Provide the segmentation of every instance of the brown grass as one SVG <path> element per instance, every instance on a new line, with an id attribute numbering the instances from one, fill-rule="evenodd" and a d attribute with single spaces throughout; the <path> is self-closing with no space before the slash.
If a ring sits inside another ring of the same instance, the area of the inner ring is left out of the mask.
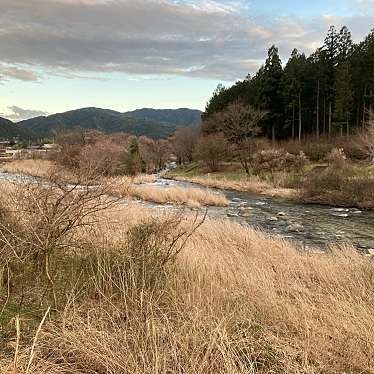
<path id="1" fill-rule="evenodd" d="M 128 228 L 150 220 L 156 213 L 131 205 L 125 208 L 118 207 L 102 216 L 99 229 L 91 238 L 91 247 L 99 267 L 85 281 L 84 290 L 80 289 L 52 319 L 43 329 L 35 353 L 32 370 L 36 373 L 165 373 L 266 373 L 273 372 L 296 373 L 327 373 L 372 372 L 374 355 L 373 263 L 348 247 L 336 248 L 324 254 L 310 254 L 300 252 L 287 242 L 277 240 L 231 222 L 207 220 L 188 242 L 175 266 L 166 268 L 159 272 L 157 281 L 151 288 L 137 289 L 133 282 L 125 277 L 126 251 L 120 249 L 126 241 Z M 22 373 L 28 361 L 28 348 L 24 344 L 20 353 L 18 372 Z M 11 371 L 13 357 L 4 355 L 0 361 L 0 371 L 6 373 Z M 191 218 L 187 217 L 180 225 L 189 225 Z M 165 214 L 160 219 L 167 219 Z"/>
<path id="2" fill-rule="evenodd" d="M 154 175 L 140 174 L 136 176 L 101 177 L 101 182 L 108 185 L 108 191 L 116 196 L 127 197 L 135 197 L 144 200 L 159 203 L 165 203 L 170 202 L 180 204 L 185 204 L 190 207 L 209 206 L 213 205 L 218 206 L 227 206 L 228 202 L 224 195 L 219 193 L 203 189 L 174 187 L 163 188 L 155 186 L 138 186 L 140 185 L 153 182 L 157 179 Z M 10 173 L 21 173 L 38 177 L 48 178 L 55 169 L 55 165 L 52 161 L 42 160 L 17 160 L 4 165 L 3 170 Z M 69 173 L 64 171 L 65 178 L 71 181 L 74 180 L 73 176 L 67 177 Z"/>
<path id="3" fill-rule="evenodd" d="M 291 244 L 226 220 L 207 220 L 190 237 L 174 262 L 163 264 L 162 260 L 178 232 L 187 230 L 193 225 L 194 215 L 186 214 L 173 226 L 164 225 L 175 217 L 169 213 L 160 213 L 131 204 L 126 206 L 118 205 L 102 213 L 95 223 L 76 232 L 65 252 L 59 251 L 54 275 L 58 304 L 40 331 L 29 372 L 62 374 L 111 373 L 190 373 L 194 374 L 217 373 L 237 374 L 242 373 L 372 373 L 374 368 L 374 263 L 348 246 L 333 247 L 325 253 L 300 252 Z M 16 368 L 18 373 L 25 373 L 38 327 L 50 302 L 41 286 L 36 267 L 21 264 L 3 256 L 0 265 L 10 267 L 13 276 L 5 312 L 0 314 L 0 373 L 12 373 L 15 349 L 10 349 L 17 335 L 10 306 L 21 305 L 43 311 L 37 318 L 30 332 L 26 328 L 33 313 L 21 314 L 21 341 Z M 4 209 L 13 208 L 8 214 L 17 219 L 17 210 L 2 198 L 0 220 L 5 223 Z M 2 240 L 17 240 L 7 235 L 6 227 L 1 227 Z M 6 298 L 7 286 L 0 289 L 0 301 Z M 12 326 L 11 334 L 3 332 L 8 325 Z"/>
<path id="4" fill-rule="evenodd" d="M 45 177 L 49 176 L 55 167 L 55 163 L 51 161 L 47 160 L 36 159 L 28 160 L 17 160 L 6 163 L 1 167 L 5 172 L 12 173 L 21 173 L 37 177 Z"/>
<path id="5" fill-rule="evenodd" d="M 236 181 L 223 178 L 217 178 L 210 176 L 199 176 L 191 177 L 187 176 L 179 177 L 177 176 L 172 179 L 183 181 L 187 181 L 209 187 L 229 190 L 246 192 L 256 194 L 260 194 L 273 197 L 296 199 L 299 193 L 296 189 L 277 187 L 274 184 L 260 179 L 259 177 L 253 176 L 244 180 L 240 180 Z"/>
<path id="6" fill-rule="evenodd" d="M 163 187 L 151 185 L 141 185 L 125 184 L 114 186 L 113 190 L 114 194 L 125 197 L 127 196 L 136 197 L 143 200 L 164 204 L 162 203 L 171 203 L 184 204 L 190 207 L 211 206 L 219 206 L 221 207 L 229 205 L 226 198 L 222 193 L 214 192 L 208 189 L 197 188 L 171 187 Z"/>

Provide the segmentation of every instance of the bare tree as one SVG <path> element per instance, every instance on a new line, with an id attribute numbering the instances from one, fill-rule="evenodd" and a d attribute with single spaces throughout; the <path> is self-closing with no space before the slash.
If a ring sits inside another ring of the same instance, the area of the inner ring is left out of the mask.
<path id="1" fill-rule="evenodd" d="M 171 146 L 169 141 L 165 139 L 160 139 L 155 142 L 155 152 L 157 160 L 156 165 L 159 170 L 162 169 L 170 157 L 171 150 Z"/>
<path id="2" fill-rule="evenodd" d="M 255 138 L 261 131 L 259 124 L 265 117 L 268 114 L 264 111 L 258 110 L 249 105 L 246 105 L 239 101 L 229 105 L 229 106 L 216 117 L 219 124 L 218 128 L 223 132 L 228 142 L 233 144 L 241 164 L 247 174 L 250 172 L 250 160 L 256 148 Z"/>
<path id="3" fill-rule="evenodd" d="M 181 128 L 176 130 L 172 142 L 174 151 L 178 159 L 179 163 L 191 162 L 193 158 L 193 154 L 194 148 L 197 138 L 197 130 L 190 128 Z"/>
<path id="4" fill-rule="evenodd" d="M 213 172 L 219 170 L 219 163 L 225 158 L 227 154 L 228 146 L 226 139 L 222 133 L 212 134 L 201 137 L 197 141 L 195 153 L 198 158 L 200 159 L 208 166 L 209 170 Z"/>

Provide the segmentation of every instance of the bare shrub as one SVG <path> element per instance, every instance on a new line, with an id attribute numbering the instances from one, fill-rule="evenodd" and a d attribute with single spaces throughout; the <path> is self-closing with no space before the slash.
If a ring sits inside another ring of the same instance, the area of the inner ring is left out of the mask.
<path id="1" fill-rule="evenodd" d="M 61 183 L 59 178 L 55 180 L 51 178 L 47 181 L 13 185 L 8 185 L 6 190 L 3 190 L 3 200 L 7 199 L 7 205 L 12 207 L 8 214 L 0 222 L 0 242 L 1 250 L 4 255 L 2 266 L 12 269 L 19 267 L 24 270 L 24 274 L 32 272 L 46 282 L 46 286 L 42 294 L 51 293 L 54 308 L 58 307 L 58 300 L 55 282 L 59 275 L 58 269 L 66 256 L 80 249 L 81 244 L 77 238 L 77 233 L 81 228 L 90 227 L 96 222 L 100 213 L 111 206 L 116 200 L 106 196 L 106 188 L 101 186 L 73 185 Z M 5 283 L 16 283 L 12 271 L 7 273 L 7 279 Z"/>
<path id="2" fill-rule="evenodd" d="M 289 153 L 282 149 L 267 149 L 256 153 L 253 158 L 253 170 L 256 175 L 262 172 L 268 172 L 285 171 L 289 172 L 294 171 L 302 171 L 307 161 L 305 154 L 301 151 L 298 155 L 294 155 Z"/>
<path id="3" fill-rule="evenodd" d="M 370 118 L 371 118 L 369 122 L 367 123 L 366 128 L 358 133 L 356 144 L 357 144 L 360 150 L 362 150 L 369 160 L 374 163 L 374 114 L 372 113 L 371 112 Z"/>
<path id="4" fill-rule="evenodd" d="M 342 149 L 333 149 L 327 158 L 329 163 L 328 167 L 321 169 L 319 168 L 315 171 L 312 170 L 306 178 L 303 184 L 303 191 L 304 197 L 307 201 L 323 203 L 334 205 L 347 206 L 354 206 L 364 208 L 370 208 L 374 207 L 374 180 L 356 170 L 354 166 L 348 161 Z"/>
<path id="5" fill-rule="evenodd" d="M 246 105 L 239 101 L 236 102 L 231 104 L 223 111 L 218 113 L 213 117 L 217 122 L 217 128 L 222 131 L 228 142 L 234 145 L 235 154 L 248 176 L 250 173 L 250 163 L 253 155 L 256 149 L 256 143 L 255 138 L 261 131 L 259 124 L 265 118 L 267 114 L 265 111 L 258 110 L 251 106 Z"/>
<path id="6" fill-rule="evenodd" d="M 79 153 L 77 166 L 80 173 L 86 174 L 88 173 L 105 176 L 117 174 L 120 163 L 120 158 L 124 151 L 122 147 L 114 142 L 112 139 L 106 137 L 94 143 L 84 146 Z"/>
<path id="7" fill-rule="evenodd" d="M 180 128 L 176 130 L 172 139 L 172 144 L 174 152 L 177 158 L 179 163 L 191 162 L 193 158 L 193 154 L 195 145 L 197 138 L 197 130 L 190 128 Z"/>
<path id="8" fill-rule="evenodd" d="M 204 162 L 207 166 L 211 172 L 217 171 L 219 169 L 219 165 L 220 161 L 224 160 L 227 154 L 228 149 L 228 145 L 222 133 L 217 134 L 213 134 L 204 136 L 199 138 L 196 145 L 195 149 L 195 153 L 196 157 Z"/>
<path id="9" fill-rule="evenodd" d="M 340 148 L 341 149 L 334 148 L 327 156 L 327 160 L 332 167 L 342 169 L 340 168 L 344 168 L 347 164 L 347 158 L 345 154 L 344 149 Z"/>

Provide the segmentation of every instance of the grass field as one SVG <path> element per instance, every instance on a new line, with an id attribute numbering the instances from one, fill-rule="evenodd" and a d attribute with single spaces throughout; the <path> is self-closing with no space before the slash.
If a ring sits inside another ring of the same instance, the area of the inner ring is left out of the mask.
<path id="1" fill-rule="evenodd" d="M 84 200 L 68 195 L 77 203 L 84 201 L 78 210 L 69 201 L 57 203 L 60 194 L 48 195 L 34 187 L 23 192 L 22 187 L 3 187 L 1 197 L 2 210 L 9 213 L 1 216 L 1 242 L 3 254 L 0 264 L 2 279 L 0 321 L 0 372 L 5 373 L 26 373 L 29 365 L 29 373 L 202 373 L 369 373 L 373 371 L 374 347 L 374 283 L 374 265 L 370 258 L 364 257 L 348 247 L 335 247 L 323 254 L 300 252 L 290 244 L 228 221 L 205 220 L 182 211 L 178 214 L 158 213 L 136 205 L 113 204 L 98 212 L 90 211 L 85 204 L 98 208 L 98 200 Z M 89 227 L 81 224 L 66 233 L 60 229 L 79 212 L 90 212 L 80 222 L 90 222 Z M 47 280 L 42 267 L 45 250 L 48 254 L 52 284 Z M 38 333 L 38 327 L 48 308 L 52 307 Z M 18 341 L 16 325 L 18 319 L 20 324 Z M 59 238 L 51 247 L 51 237 Z M 56 297 L 54 303 L 52 287 Z"/>

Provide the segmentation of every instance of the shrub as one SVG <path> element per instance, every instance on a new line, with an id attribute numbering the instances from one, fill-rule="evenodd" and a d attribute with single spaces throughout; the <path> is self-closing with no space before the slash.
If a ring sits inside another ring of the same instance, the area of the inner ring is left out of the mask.
<path id="1" fill-rule="evenodd" d="M 360 174 L 347 159 L 342 149 L 333 149 L 327 158 L 329 164 L 326 168 L 313 170 L 309 174 L 305 179 L 303 186 L 303 191 L 304 197 L 307 201 L 331 204 L 331 205 L 350 206 L 355 206 L 365 208 L 374 208 L 374 180 L 365 175 Z"/>
<path id="2" fill-rule="evenodd" d="M 297 155 L 291 154 L 282 149 L 270 149 L 266 150 L 263 150 L 255 154 L 253 158 L 253 170 L 256 175 L 262 172 L 271 172 L 271 173 L 279 171 L 301 171 L 304 167 L 307 161 L 305 154 L 301 152 Z"/>
<path id="3" fill-rule="evenodd" d="M 228 149 L 228 145 L 222 133 L 207 135 L 198 139 L 195 149 L 195 156 L 206 164 L 210 171 L 213 172 L 218 170 L 220 161 L 224 160 Z"/>

